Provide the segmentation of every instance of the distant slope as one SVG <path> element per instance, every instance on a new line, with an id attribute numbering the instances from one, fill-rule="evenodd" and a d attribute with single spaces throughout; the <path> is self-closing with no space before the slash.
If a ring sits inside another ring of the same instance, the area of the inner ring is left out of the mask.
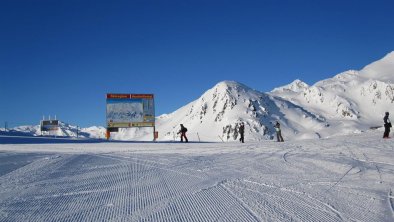
<path id="1" fill-rule="evenodd" d="M 42 135 L 67 137 L 71 137 L 92 138 L 104 138 L 106 129 L 100 126 L 99 127 L 95 126 L 86 128 L 80 128 L 60 121 L 59 125 L 59 129 L 55 131 L 47 132 L 40 132 L 40 125 L 28 126 L 20 126 L 10 129 L 5 132 L 4 129 L 0 129 L 0 134 L 3 135 L 26 136 L 38 136 Z"/>
<path id="2" fill-rule="evenodd" d="M 394 52 L 391 52 L 382 59 L 371 64 L 359 71 L 352 70 L 341 73 L 331 78 L 320 81 L 310 87 L 305 84 L 293 83 L 286 86 L 274 89 L 270 94 L 283 98 L 303 107 L 310 112 L 323 117 L 334 127 L 338 129 L 337 133 L 353 132 L 355 130 L 364 130 L 377 125 L 381 125 L 384 112 L 394 110 Z M 299 87 L 294 87 L 294 85 L 302 85 Z"/>

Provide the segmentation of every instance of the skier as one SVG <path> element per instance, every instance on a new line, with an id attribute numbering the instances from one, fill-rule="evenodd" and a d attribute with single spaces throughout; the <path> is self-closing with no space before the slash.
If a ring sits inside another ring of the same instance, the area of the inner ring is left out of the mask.
<path id="1" fill-rule="evenodd" d="M 277 120 L 276 123 L 274 126 L 274 127 L 276 131 L 277 138 L 277 142 L 284 142 L 283 138 L 281 134 L 280 124 Z"/>
<path id="2" fill-rule="evenodd" d="M 392 127 L 391 123 L 389 119 L 389 112 L 386 112 L 384 118 L 383 117 L 384 122 L 384 126 L 385 130 L 383 136 L 383 138 L 391 138 L 389 137 L 390 129 Z"/>
<path id="3" fill-rule="evenodd" d="M 239 129 L 240 137 L 239 141 L 242 143 L 244 143 L 244 129 L 245 127 L 243 121 L 240 125 Z"/>
<path id="4" fill-rule="evenodd" d="M 183 142 L 183 138 L 185 138 L 185 142 L 188 142 L 188 140 L 186 136 L 187 128 L 182 125 L 184 124 L 180 124 L 181 129 L 179 130 L 178 134 L 181 134 L 181 142 Z"/>

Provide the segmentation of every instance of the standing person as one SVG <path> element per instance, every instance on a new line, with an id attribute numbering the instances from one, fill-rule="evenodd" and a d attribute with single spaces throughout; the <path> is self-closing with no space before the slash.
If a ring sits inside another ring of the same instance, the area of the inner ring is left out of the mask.
<path id="1" fill-rule="evenodd" d="M 183 142 L 183 138 L 185 138 L 185 142 L 188 142 L 188 140 L 186 136 L 187 128 L 182 125 L 184 124 L 180 124 L 181 129 L 179 130 L 178 134 L 181 134 L 181 142 Z"/>
<path id="2" fill-rule="evenodd" d="M 242 143 L 244 143 L 244 129 L 245 127 L 243 121 L 240 125 L 239 129 L 240 137 L 239 141 Z"/>
<path id="3" fill-rule="evenodd" d="M 384 122 L 384 126 L 385 130 L 383 136 L 383 138 L 391 138 L 389 137 L 390 129 L 392 127 L 391 123 L 389 119 L 389 112 L 386 112 L 384 118 L 383 117 Z"/>
<path id="4" fill-rule="evenodd" d="M 283 138 L 281 134 L 280 124 L 277 120 L 276 123 L 274 127 L 275 127 L 277 138 L 277 142 L 284 142 Z"/>

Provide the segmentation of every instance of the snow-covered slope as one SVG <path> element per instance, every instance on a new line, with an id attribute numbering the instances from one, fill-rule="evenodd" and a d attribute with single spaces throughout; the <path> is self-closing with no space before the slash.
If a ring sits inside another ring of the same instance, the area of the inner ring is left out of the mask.
<path id="1" fill-rule="evenodd" d="M 59 122 L 59 126 L 58 130 L 49 132 L 43 132 L 41 133 L 40 129 L 40 125 L 26 126 L 20 126 L 7 130 L 7 132 L 4 131 L 4 128 L 0 130 L 0 134 L 15 135 L 20 135 L 21 132 L 23 135 L 38 136 L 52 136 L 71 137 L 92 138 L 105 138 L 105 134 L 106 128 L 99 126 L 94 126 L 86 128 L 81 128 L 63 122 Z"/>
<path id="2" fill-rule="evenodd" d="M 364 130 L 374 126 L 382 125 L 382 120 L 384 112 L 394 110 L 394 75 L 394 52 L 391 52 L 382 59 L 367 66 L 360 71 L 351 70 L 339 74 L 331 78 L 320 81 L 311 86 L 299 82 L 275 89 L 269 94 L 283 98 L 292 102 L 317 115 L 322 116 L 328 121 L 333 129 L 336 128 L 336 133 L 343 133 L 352 132 L 357 129 Z M 300 86 L 302 87 L 294 87 L 294 85 Z"/>
<path id="3" fill-rule="evenodd" d="M 360 76 L 364 77 L 365 78 L 377 80 L 383 82 L 394 83 L 394 51 L 393 51 L 380 60 L 377 61 L 370 64 L 363 68 L 360 72 Z"/>
<path id="4" fill-rule="evenodd" d="M 325 120 L 308 112 L 300 107 L 280 98 L 263 93 L 252 89 L 240 83 L 232 81 L 224 81 L 219 83 L 207 91 L 198 99 L 170 114 L 166 115 L 160 116 L 157 121 L 161 140 L 170 140 L 175 138 L 181 123 L 185 125 L 188 129 L 188 135 L 192 140 L 213 141 L 233 141 L 239 138 L 237 128 L 241 122 L 245 122 L 245 136 L 247 141 L 256 141 L 273 138 L 274 133 L 273 124 L 277 119 L 281 124 L 284 132 L 288 137 L 295 138 L 315 138 L 320 136 L 316 133 L 326 126 Z"/>
<path id="5" fill-rule="evenodd" d="M 65 143 L 56 139 L 48 139 L 50 144 L 31 144 L 27 138 L 7 138 L 17 142 L 10 144 L 0 144 L 0 221 L 185 221 L 189 222 L 202 221 L 269 221 L 273 222 L 294 221 L 321 221 L 394 222 L 394 155 L 393 140 L 381 139 L 382 131 L 377 130 L 355 135 L 351 135 L 318 140 L 308 140 L 279 143 L 268 141 L 241 143 L 99 143 Z"/>

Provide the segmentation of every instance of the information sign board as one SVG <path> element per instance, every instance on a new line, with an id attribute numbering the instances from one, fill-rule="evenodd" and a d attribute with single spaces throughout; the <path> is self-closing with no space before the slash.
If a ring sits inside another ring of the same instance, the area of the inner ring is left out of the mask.
<path id="1" fill-rule="evenodd" d="M 42 120 L 40 126 L 41 124 L 41 131 L 53 131 L 58 130 L 59 126 L 59 121 L 57 120 Z"/>
<path id="2" fill-rule="evenodd" d="M 154 99 L 154 94 L 107 94 L 106 115 L 107 128 L 119 128 L 142 127 L 155 127 Z"/>

